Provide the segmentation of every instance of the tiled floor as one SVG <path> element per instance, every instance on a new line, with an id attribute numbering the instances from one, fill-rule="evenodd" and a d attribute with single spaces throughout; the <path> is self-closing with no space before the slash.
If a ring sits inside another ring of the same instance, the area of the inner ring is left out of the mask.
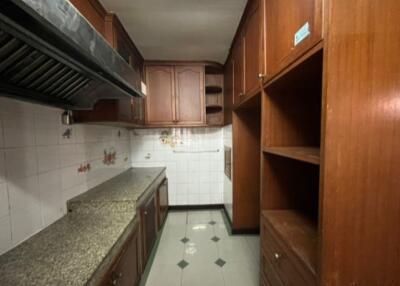
<path id="1" fill-rule="evenodd" d="M 168 216 L 154 260 L 145 286 L 237 286 L 259 286 L 259 236 L 242 235 L 238 236 L 230 236 L 227 231 L 220 211 L 192 211 L 188 212 L 170 212 Z"/>

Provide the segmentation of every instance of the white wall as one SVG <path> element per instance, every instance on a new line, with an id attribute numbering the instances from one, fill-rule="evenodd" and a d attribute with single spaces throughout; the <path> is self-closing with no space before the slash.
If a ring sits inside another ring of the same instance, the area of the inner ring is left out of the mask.
<path id="1" fill-rule="evenodd" d="M 233 175 L 233 168 L 232 171 L 231 179 L 230 180 L 224 173 L 223 196 L 223 202 L 228 213 L 232 221 L 232 215 L 233 209 L 232 211 L 233 199 L 233 187 L 232 183 Z M 226 146 L 232 148 L 232 125 L 228 125 L 223 128 L 223 142 L 224 146 Z M 231 159 L 233 163 L 233 158 L 232 159 L 231 157 Z M 231 153 L 232 157 L 234 156 Z M 233 148 L 232 151 L 233 152 Z"/>
<path id="2" fill-rule="evenodd" d="M 223 200 L 223 137 L 222 128 L 176 128 L 172 129 L 159 129 L 135 130 L 131 132 L 131 154 L 133 166 L 166 166 L 169 180 L 169 201 L 170 205 L 191 205 L 214 204 L 222 204 Z M 167 140 L 175 141 L 176 145 L 172 144 L 163 143 L 160 138 L 163 132 L 168 131 L 171 135 L 167 136 Z M 211 151 L 219 149 L 219 153 L 194 153 L 200 151 Z M 174 153 L 174 150 L 188 152 L 190 153 Z"/>
<path id="3" fill-rule="evenodd" d="M 60 122 L 61 109 L 44 107 L 0 97 L 0 255 L 66 214 L 66 200 L 77 195 L 125 170 L 130 167 L 129 132 L 123 129 L 109 127 L 84 125 L 72 125 L 72 138 L 66 139 L 62 137 L 63 132 L 70 127 L 62 126 Z M 117 160 L 115 165 L 105 166 L 102 161 L 104 149 L 114 148 L 117 152 Z M 92 169 L 87 173 L 79 175 L 78 170 L 81 163 L 91 163 Z"/>

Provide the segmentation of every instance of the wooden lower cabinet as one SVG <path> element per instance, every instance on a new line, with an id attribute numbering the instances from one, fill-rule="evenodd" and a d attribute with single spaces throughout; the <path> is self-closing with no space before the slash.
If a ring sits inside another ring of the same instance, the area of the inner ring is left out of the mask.
<path id="1" fill-rule="evenodd" d="M 168 181 L 166 178 L 161 184 L 157 190 L 157 200 L 158 220 L 158 228 L 159 230 L 162 226 L 166 218 L 168 210 Z"/>
<path id="2" fill-rule="evenodd" d="M 314 229 L 313 223 L 304 216 L 295 211 L 288 210 L 264 211 L 261 217 L 261 279 L 265 278 L 272 286 L 317 286 L 315 269 L 316 257 L 316 250 L 314 246 L 317 235 Z"/>
<path id="3" fill-rule="evenodd" d="M 143 267 L 145 267 L 157 237 L 157 216 L 156 193 L 153 193 L 143 204 L 140 208 L 140 213 L 142 233 L 142 257 Z"/>
<path id="4" fill-rule="evenodd" d="M 132 231 L 117 257 L 114 258 L 114 262 L 111 267 L 107 271 L 100 284 L 102 286 L 111 286 L 115 285 L 124 286 L 135 286 L 139 285 L 141 277 L 149 258 L 149 256 L 155 244 L 157 238 L 159 221 L 163 221 L 167 215 L 168 207 L 168 181 L 165 176 L 159 178 L 153 185 L 149 195 L 145 199 L 140 201 L 137 209 L 138 217 Z"/>
<path id="5" fill-rule="evenodd" d="M 140 243 L 140 236 L 139 223 L 137 223 L 130 237 L 124 246 L 120 254 L 115 263 L 110 270 L 105 276 L 101 285 L 107 286 L 109 285 L 130 286 L 134 286 L 138 285 L 141 277 L 140 250 L 141 250 Z"/>

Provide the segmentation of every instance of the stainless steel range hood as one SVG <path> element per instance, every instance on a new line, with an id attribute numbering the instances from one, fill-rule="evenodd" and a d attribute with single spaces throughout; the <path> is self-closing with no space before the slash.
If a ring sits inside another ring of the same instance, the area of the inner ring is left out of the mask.
<path id="1" fill-rule="evenodd" d="M 1 0 L 0 11 L 0 96 L 7 96 L 73 110 L 86 109 L 91 109 L 96 102 L 101 99 L 126 98 L 132 96 L 143 96 L 140 90 L 140 74 L 131 68 L 128 64 L 83 17 L 68 0 Z"/>

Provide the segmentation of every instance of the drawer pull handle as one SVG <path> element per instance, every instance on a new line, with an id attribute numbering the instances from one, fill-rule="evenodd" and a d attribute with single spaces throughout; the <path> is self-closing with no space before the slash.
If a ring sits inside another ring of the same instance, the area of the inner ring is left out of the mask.
<path id="1" fill-rule="evenodd" d="M 281 259 L 281 255 L 278 253 L 274 253 L 274 257 L 276 261 L 279 261 Z"/>
<path id="2" fill-rule="evenodd" d="M 146 211 L 143 213 L 146 215 L 149 213 Z"/>

